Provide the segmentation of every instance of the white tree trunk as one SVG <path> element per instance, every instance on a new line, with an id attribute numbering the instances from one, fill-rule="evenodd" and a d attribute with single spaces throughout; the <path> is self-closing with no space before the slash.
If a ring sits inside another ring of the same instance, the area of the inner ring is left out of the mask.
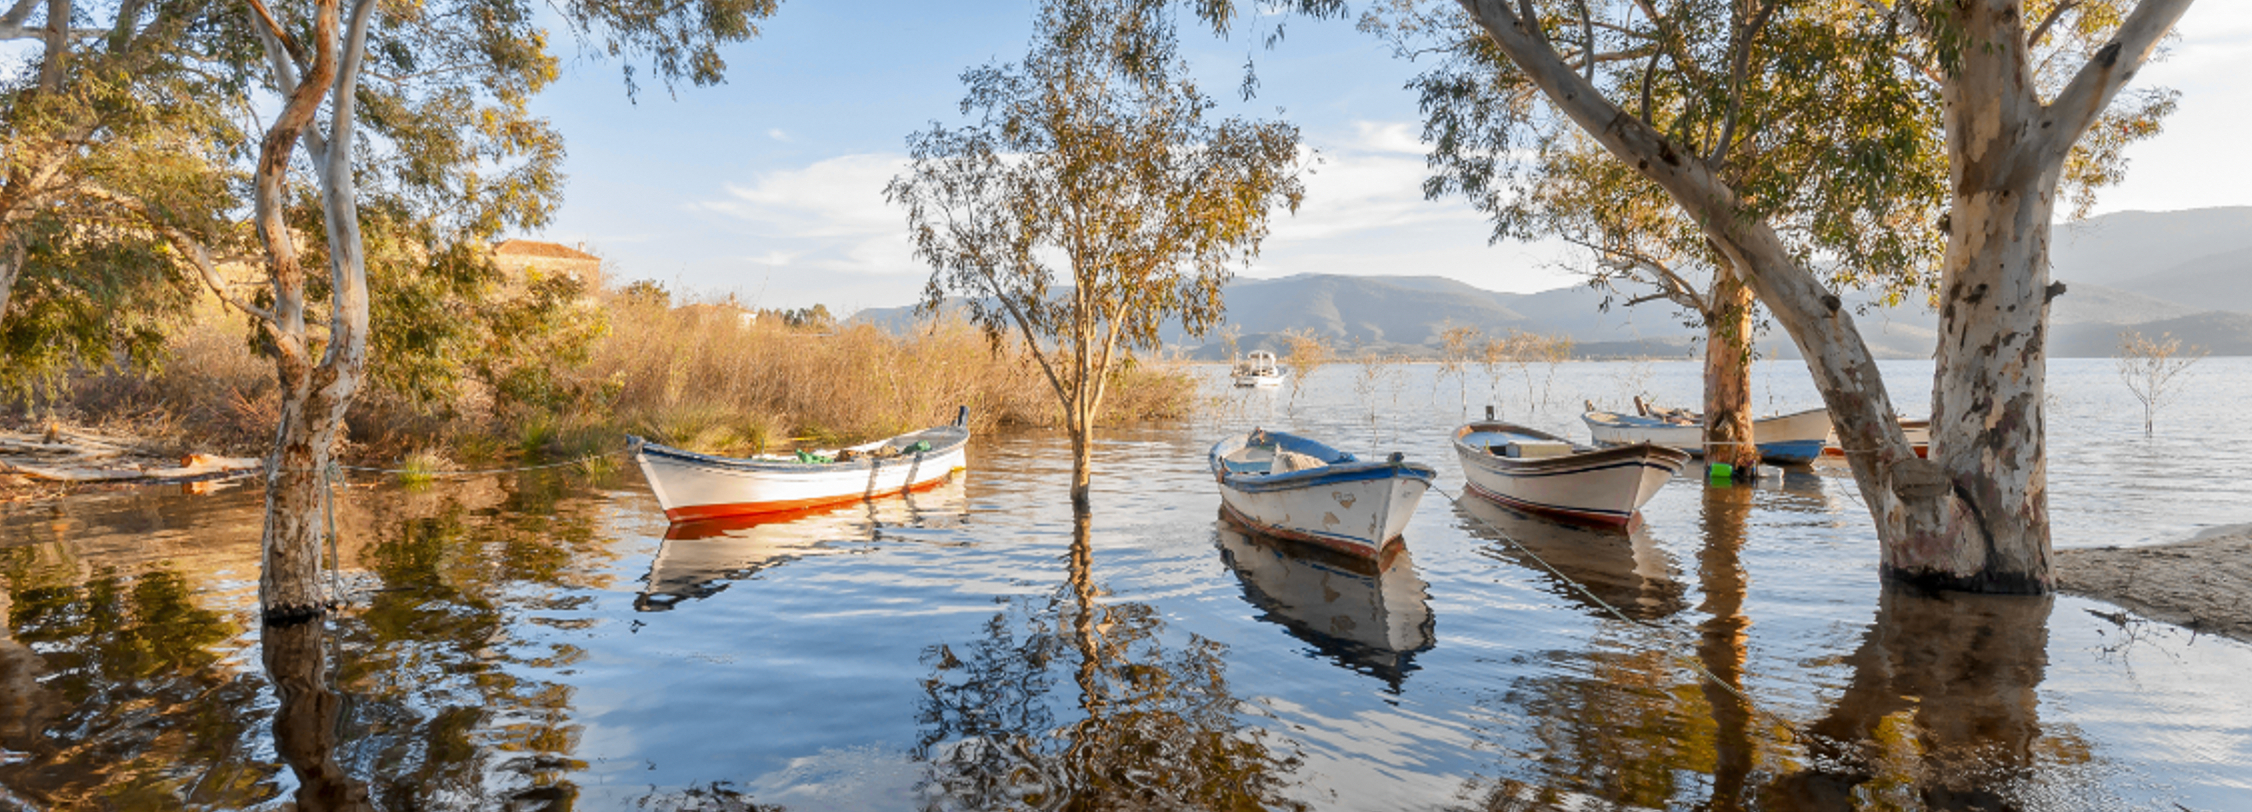
<path id="1" fill-rule="evenodd" d="M 260 602 L 269 623 L 312 616 L 327 609 L 319 581 L 324 475 L 366 365 L 369 306 L 351 163 L 356 104 L 354 92 L 374 0 L 356 0 L 340 48 L 336 48 L 338 20 L 337 0 L 322 0 L 316 20 L 314 61 L 300 78 L 290 57 L 271 31 L 264 38 L 278 89 L 288 100 L 262 144 L 258 174 L 257 218 L 276 292 L 273 326 L 283 398 L 275 449 L 269 461 Z M 303 275 L 282 208 L 288 158 L 301 136 L 320 185 L 330 254 L 331 296 L 327 339 L 320 363 L 312 364 L 305 331 Z M 322 97 L 331 97 L 329 130 L 324 134 L 313 124 Z"/>

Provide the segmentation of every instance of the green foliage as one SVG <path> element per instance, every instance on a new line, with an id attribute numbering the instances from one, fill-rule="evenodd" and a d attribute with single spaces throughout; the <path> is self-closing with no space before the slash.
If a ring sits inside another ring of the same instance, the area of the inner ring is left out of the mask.
<path id="1" fill-rule="evenodd" d="M 1032 51 L 1021 62 L 968 69 L 963 111 L 975 117 L 966 127 L 935 126 L 908 139 L 913 167 L 886 187 L 889 199 L 906 207 L 918 255 L 934 268 L 921 308 L 928 314 L 959 293 L 966 313 L 999 349 L 1006 335 L 1019 334 L 1038 359 L 1075 432 L 1093 423 L 1110 370 L 1125 353 L 1158 346 L 1158 331 L 1167 319 L 1177 319 L 1196 335 L 1216 324 L 1222 312 L 1221 290 L 1237 263 L 1254 257 L 1275 205 L 1295 208 L 1302 197 L 1297 130 L 1287 123 L 1205 119 L 1213 104 L 1192 82 L 1178 53 L 1172 12 L 1163 3 L 1054 1 L 1041 4 Z"/>
<path id="2" fill-rule="evenodd" d="M 668 309 L 672 306 L 672 295 L 662 284 L 652 280 L 642 279 L 628 284 L 621 292 L 621 296 L 628 302 L 635 306 Z"/>
<path id="3" fill-rule="evenodd" d="M 217 6 L 191 0 L 127 4 L 135 13 L 119 18 L 119 8 L 74 9 L 72 26 L 97 25 L 68 33 L 56 46 L 42 39 L 17 52 L 25 57 L 0 68 L 0 214 L 0 347 L 9 363 L 0 364 L 0 398 L 19 398 L 48 389 L 73 368 L 152 364 L 165 334 L 185 316 L 189 290 L 201 283 L 160 238 L 170 233 L 221 233 L 232 198 L 230 161 L 240 134 L 224 107 L 238 86 L 227 72 L 200 70 L 214 58 L 213 42 L 185 36 L 212 25 Z M 46 21 L 25 19 L 26 27 L 43 28 Z"/>
<path id="4" fill-rule="evenodd" d="M 1631 3 L 1546 3 L 1536 10 L 1565 59 L 1589 75 L 1614 103 L 1660 132 L 1683 160 L 1702 161 L 1735 191 L 1746 216 L 1769 220 L 1803 264 L 1826 268 L 1838 285 L 1875 284 L 1894 294 L 1928 289 L 1945 241 L 1939 226 L 1947 179 L 1936 85 L 1901 56 L 1916 47 L 1906 33 L 1851 3 L 1767 4 L 1682 0 L 1658 5 L 1655 19 Z M 1424 187 L 1429 196 L 1461 194 L 1493 219 L 1495 241 L 1559 235 L 1594 252 L 1596 284 L 1632 277 L 1660 289 L 1660 296 L 1701 311 L 1690 276 L 1708 276 L 1720 260 L 1695 224 L 1634 166 L 1617 160 L 1546 103 L 1531 81 L 1460 14 L 1393 19 L 1387 26 L 1403 47 L 1444 39 L 1445 60 L 1417 78 L 1433 174 Z"/>

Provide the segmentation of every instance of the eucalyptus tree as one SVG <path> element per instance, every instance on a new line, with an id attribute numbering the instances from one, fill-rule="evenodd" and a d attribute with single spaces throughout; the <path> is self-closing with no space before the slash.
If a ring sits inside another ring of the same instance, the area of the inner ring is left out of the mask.
<path id="1" fill-rule="evenodd" d="M 1977 591 L 2043 592 L 2052 588 L 2042 412 L 2048 302 L 2064 290 L 2048 278 L 2047 243 L 2061 180 L 2080 193 L 2118 177 L 2120 145 L 2152 133 L 2174 98 L 2165 92 L 2121 93 L 2189 0 L 2094 0 L 2028 5 L 2019 0 L 1732 2 L 1711 10 L 1639 0 L 1624 8 L 1599 3 L 1459 0 L 1460 14 L 1398 17 L 1441 37 L 1465 59 L 1504 69 L 1486 76 L 1506 89 L 1432 101 L 1460 106 L 1464 119 L 1558 129 L 1565 123 L 1665 196 L 1720 266 L 1747 284 L 1798 346 L 1829 411 L 1881 538 L 1884 572 L 1897 579 Z M 1859 274 L 1895 274 L 1887 281 L 1912 290 L 1927 245 L 1925 220 L 1944 236 L 1935 283 L 1941 326 L 1933 391 L 1931 460 L 1919 459 L 1905 440 L 1884 381 L 1836 287 Z M 1813 174 L 1737 172 L 1746 143 L 1838 155 L 1799 162 Z M 1936 212 L 1922 181 L 1932 121 L 1945 133 L 1938 150 L 1947 169 Z M 1747 117 L 1771 86 L 1805 113 L 1761 120 Z M 1669 80 L 1728 94 L 1660 92 Z M 1479 159 L 1522 168 L 1513 155 L 1489 148 Z M 1768 51 L 1767 39 L 1792 46 Z"/>
<path id="2" fill-rule="evenodd" d="M 1636 0 L 1559 6 L 1546 18 L 1570 51 L 1562 59 L 1681 153 L 1702 160 L 1723 183 L 1742 192 L 1747 213 L 1772 223 L 1794 258 L 1814 265 L 1833 287 L 1879 283 L 1891 297 L 1920 290 L 1940 250 L 1936 224 L 1946 172 L 1927 81 L 1897 67 L 1901 38 L 1838 28 L 1838 19 L 1804 3 L 1749 4 L 1732 0 Z M 1407 21 L 1395 31 L 1416 39 L 1424 26 L 1453 39 L 1444 61 L 1412 82 L 1421 97 L 1433 173 L 1427 193 L 1463 195 L 1492 217 L 1495 240 L 1557 236 L 1591 253 L 1590 282 L 1626 296 L 1626 305 L 1669 302 L 1705 331 L 1705 442 L 1708 461 L 1756 464 L 1749 382 L 1756 308 L 1752 289 L 1694 219 L 1633 165 L 1611 158 L 1597 140 L 1543 103 L 1531 76 L 1457 14 Z"/>
<path id="3" fill-rule="evenodd" d="M 371 273 L 488 273 L 481 247 L 503 229 L 540 227 L 560 198 L 561 136 L 529 112 L 527 102 L 559 73 L 534 3 L 523 0 L 447 0 L 429 3 L 329 0 L 276 3 L 248 0 L 239 21 L 256 43 L 260 98 L 272 112 L 254 153 L 252 224 L 268 287 L 247 297 L 214 285 L 232 307 L 250 316 L 277 367 L 283 396 L 275 449 L 268 460 L 261 603 L 268 620 L 312 616 L 324 610 L 318 576 L 322 483 L 346 415 L 367 373 L 371 332 Z M 717 83 L 725 75 L 720 46 L 754 36 L 753 21 L 773 13 L 775 0 L 722 0 L 650 5 L 579 0 L 555 7 L 573 34 L 633 63 L 644 62 L 664 85 Z M 198 245 L 193 252 L 208 270 L 211 253 Z M 625 75 L 629 94 L 638 88 L 631 63 Z M 327 274 L 308 274 L 308 266 L 326 265 Z"/>
<path id="4" fill-rule="evenodd" d="M 959 128 L 937 124 L 908 138 L 912 165 L 886 187 L 887 198 L 905 207 L 917 254 L 934 268 L 920 308 L 933 313 L 954 293 L 965 296 L 967 313 L 997 347 L 1012 332 L 1021 338 L 1059 401 L 1073 443 L 1073 505 L 1087 507 L 1091 477 L 1091 442 L 1109 380 L 1134 350 L 1158 347 L 1161 329 L 1170 318 L 1201 336 L 1222 314 L 1221 291 L 1237 264 L 1255 256 L 1275 205 L 1295 209 L 1303 196 L 1295 126 L 1243 119 L 1206 120 L 1214 104 L 1190 79 L 1178 51 L 1174 16 L 1167 4 L 1150 0 L 1048 0 L 1040 5 L 1031 50 L 1021 62 L 972 68 L 962 75 L 968 90 L 961 109 L 977 118 Z"/>
<path id="5" fill-rule="evenodd" d="M 0 391 L 23 396 L 82 362 L 98 366 L 118 361 L 152 362 L 170 327 L 185 317 L 199 280 L 162 237 L 168 230 L 210 235 L 226 229 L 226 213 L 234 207 L 232 160 L 239 154 L 240 134 L 229 115 L 228 100 L 240 97 L 241 76 L 224 68 L 229 54 L 218 36 L 226 6 L 201 0 L 139 0 L 83 7 L 74 0 L 17 0 L 0 14 L 0 40 L 23 58 L 0 70 L 0 356 Z"/>

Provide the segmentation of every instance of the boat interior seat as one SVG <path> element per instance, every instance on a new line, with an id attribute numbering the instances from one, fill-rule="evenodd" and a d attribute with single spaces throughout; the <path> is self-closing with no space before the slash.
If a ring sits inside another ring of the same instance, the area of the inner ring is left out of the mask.
<path id="1" fill-rule="evenodd" d="M 1222 457 L 1222 462 L 1231 473 L 1261 474 L 1267 473 L 1272 469 L 1275 458 L 1275 448 L 1249 445 L 1230 452 Z"/>

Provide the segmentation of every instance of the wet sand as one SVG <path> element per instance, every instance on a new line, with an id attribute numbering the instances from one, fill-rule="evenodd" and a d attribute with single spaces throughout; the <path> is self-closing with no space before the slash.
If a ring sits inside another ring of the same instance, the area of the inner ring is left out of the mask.
<path id="1" fill-rule="evenodd" d="M 2139 615 L 2204 633 L 2217 634 L 2252 642 L 2252 523 L 2212 528 L 2184 541 L 2146 547 L 2069 549 L 2057 551 L 2058 590 L 2110 602 Z"/>

